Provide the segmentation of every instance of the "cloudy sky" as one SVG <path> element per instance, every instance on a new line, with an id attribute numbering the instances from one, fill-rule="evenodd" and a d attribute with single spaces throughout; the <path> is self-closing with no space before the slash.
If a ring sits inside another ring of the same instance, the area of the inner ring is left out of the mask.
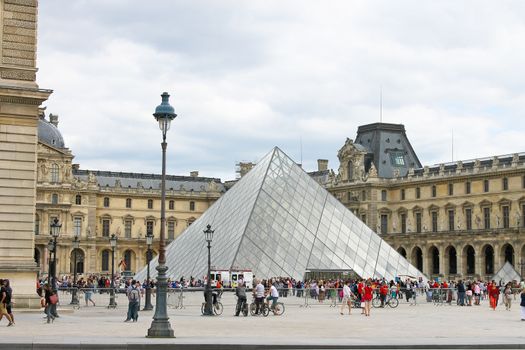
<path id="1" fill-rule="evenodd" d="M 71 149 L 83 169 L 160 173 L 160 133 L 152 115 L 163 91 L 167 91 L 178 115 L 168 135 L 168 173 L 184 175 L 196 169 L 204 176 L 234 179 L 237 161 L 256 161 L 274 146 L 279 146 L 299 163 L 302 156 L 305 170 L 315 170 L 317 158 L 329 158 L 331 168 L 338 169 L 337 152 L 347 137 L 354 139 L 358 125 L 379 121 L 379 94 L 383 90 L 383 122 L 404 123 L 409 138 L 422 163 L 428 165 L 452 160 L 451 140 L 454 133 L 454 160 L 525 151 L 525 1 L 364 1 L 291 1 L 59 0 L 39 1 L 38 80 L 40 87 L 53 89 L 54 93 L 46 104 L 48 113 L 58 114 L 66 145 Z"/>

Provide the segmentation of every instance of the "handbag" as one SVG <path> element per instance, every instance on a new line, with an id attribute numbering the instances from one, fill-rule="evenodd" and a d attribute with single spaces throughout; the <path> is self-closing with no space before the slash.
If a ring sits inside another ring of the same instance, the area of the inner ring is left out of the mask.
<path id="1" fill-rule="evenodd" d="M 57 294 L 53 294 L 48 298 L 50 299 L 50 303 L 54 305 L 55 303 L 56 305 L 58 301 L 58 297 Z"/>

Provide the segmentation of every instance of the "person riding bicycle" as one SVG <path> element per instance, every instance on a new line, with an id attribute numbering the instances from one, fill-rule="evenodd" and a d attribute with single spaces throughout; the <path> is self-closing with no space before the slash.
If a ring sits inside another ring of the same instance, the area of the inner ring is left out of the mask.
<path id="1" fill-rule="evenodd" d="M 387 284 L 384 281 L 383 284 L 381 286 L 379 291 L 380 295 L 381 305 L 380 307 L 384 307 L 385 303 L 388 293 L 389 289 Z"/>
<path id="2" fill-rule="evenodd" d="M 240 281 L 235 290 L 235 294 L 238 298 L 236 307 L 236 311 L 235 316 L 239 316 L 240 312 L 242 311 L 242 307 L 247 301 L 246 293 L 246 289 L 244 283 Z"/>
<path id="3" fill-rule="evenodd" d="M 269 303 L 270 299 L 272 302 L 271 309 L 272 311 L 276 309 L 275 308 L 277 301 L 279 297 L 279 293 L 276 287 L 277 282 L 275 281 L 274 281 L 270 289 L 270 295 L 268 295 L 266 299 Z"/>

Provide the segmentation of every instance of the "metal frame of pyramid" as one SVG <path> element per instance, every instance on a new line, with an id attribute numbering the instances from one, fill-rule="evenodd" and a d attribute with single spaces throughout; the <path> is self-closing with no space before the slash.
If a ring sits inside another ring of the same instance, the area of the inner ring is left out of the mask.
<path id="1" fill-rule="evenodd" d="M 520 275 L 515 269 L 510 262 L 506 261 L 504 265 L 502 267 L 492 278 L 493 280 L 497 282 L 501 281 L 504 283 L 510 282 L 514 280 L 519 281 L 521 281 L 521 277 Z"/>
<path id="2" fill-rule="evenodd" d="M 168 270 L 167 275 L 172 278 L 188 277 L 203 278 L 207 270 L 207 250 L 203 232 L 209 223 L 215 231 L 212 247 L 212 265 L 217 269 L 251 269 L 256 276 L 263 278 L 279 276 L 288 276 L 302 280 L 307 270 L 352 270 L 363 278 L 385 278 L 389 280 L 402 275 L 426 278 L 417 268 L 412 265 L 312 178 L 280 149 L 275 147 L 247 174 L 167 247 L 166 255 Z M 145 268 L 134 277 L 140 280 L 147 278 Z M 151 262 L 152 277 L 156 276 L 157 259 Z"/>

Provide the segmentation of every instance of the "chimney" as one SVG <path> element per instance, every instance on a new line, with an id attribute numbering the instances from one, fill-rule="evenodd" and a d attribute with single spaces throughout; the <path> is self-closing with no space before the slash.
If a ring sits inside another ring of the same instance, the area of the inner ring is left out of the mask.
<path id="1" fill-rule="evenodd" d="M 197 171 L 191 171 L 190 174 L 191 177 L 197 177 L 199 176 L 199 172 Z"/>
<path id="2" fill-rule="evenodd" d="M 58 115 L 52 114 L 49 115 L 49 120 L 51 124 L 52 124 L 56 127 L 58 127 Z"/>
<path id="3" fill-rule="evenodd" d="M 328 170 L 328 160 L 324 159 L 319 159 L 317 160 L 318 166 L 318 171 L 323 171 Z"/>
<path id="4" fill-rule="evenodd" d="M 73 163 L 72 166 L 73 171 L 78 171 L 80 169 L 80 165 L 76 163 Z"/>

